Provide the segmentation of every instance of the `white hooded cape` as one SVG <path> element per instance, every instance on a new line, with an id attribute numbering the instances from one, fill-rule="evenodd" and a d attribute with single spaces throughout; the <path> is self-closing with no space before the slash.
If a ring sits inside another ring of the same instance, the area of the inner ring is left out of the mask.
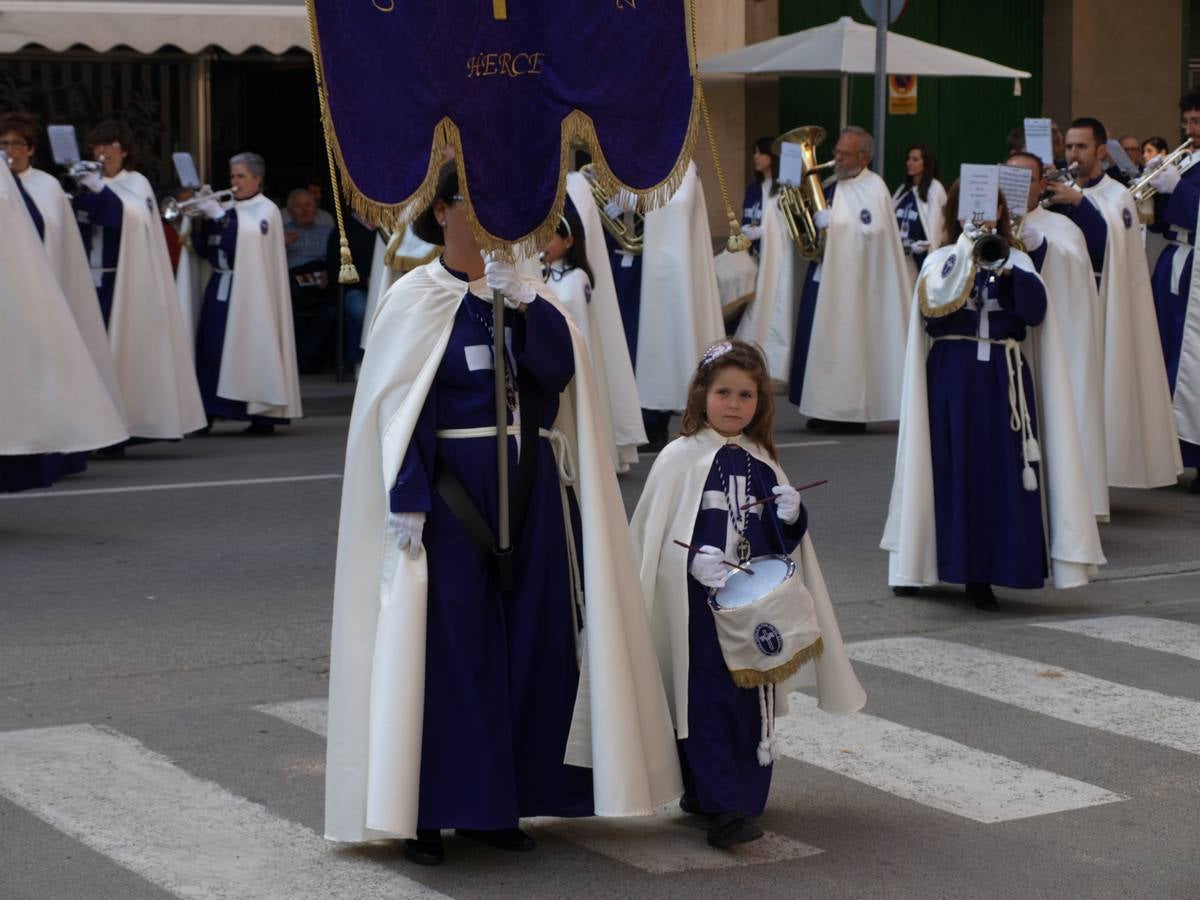
<path id="1" fill-rule="evenodd" d="M 56 178 L 40 170 L 28 168 L 18 175 L 24 188 L 40 211 L 44 224 L 43 245 L 53 273 L 65 296 L 84 342 L 117 409 L 123 408 L 111 351 L 90 269 L 71 204 Z"/>
<path id="2" fill-rule="evenodd" d="M 416 561 L 386 545 L 387 498 L 448 341 L 456 311 L 466 288 L 436 261 L 407 274 L 383 299 L 360 373 L 349 433 L 339 532 L 332 635 L 326 781 L 326 837 L 343 841 L 414 835 L 417 817 L 424 695 L 427 571 L 424 553 Z M 571 325 L 577 374 L 562 396 L 557 426 L 566 434 L 575 454 L 582 528 L 586 605 L 585 649 L 578 696 L 565 762 L 593 768 L 595 814 L 605 816 L 649 815 L 654 807 L 680 794 L 682 787 L 666 702 L 636 578 L 634 554 L 608 447 L 594 424 L 602 418 L 581 337 Z M 491 296 L 481 279 L 468 288 L 479 296 Z M 537 281 L 540 296 L 550 293 Z"/>
<path id="3" fill-rule="evenodd" d="M 1197 245 L 1193 247 L 1192 258 L 1193 262 L 1187 302 L 1173 404 L 1179 438 L 1193 444 L 1200 444 L 1200 270 L 1195 261 L 1200 258 L 1200 230 L 1197 234 Z"/>
<path id="4" fill-rule="evenodd" d="M 85 451 L 120 443 L 128 437 L 120 411 L 116 408 L 87 347 L 9 169 L 0 164 L 0 296 L 0 456 Z"/>
<path id="5" fill-rule="evenodd" d="M 1137 225 L 1137 209 L 1126 188 L 1105 174 L 1097 185 L 1083 189 L 1086 198 L 1095 204 L 1107 221 L 1107 246 L 1099 292 L 1105 318 L 1104 377 L 1105 422 L 1107 437 L 1108 484 L 1113 487 L 1149 488 L 1175 484 L 1182 465 L 1168 381 L 1158 332 L 1147 261 Z"/>
<path id="6" fill-rule="evenodd" d="M 824 256 L 817 274 L 820 281 L 799 410 L 806 416 L 844 422 L 894 421 L 900 415 L 900 384 L 897 374 L 902 371 L 908 324 L 907 313 L 913 289 L 912 275 L 904 256 L 893 208 L 884 181 L 866 168 L 855 177 L 837 182 Z"/>
<path id="7" fill-rule="evenodd" d="M 763 449 L 743 436 L 729 440 L 707 428 L 693 436 L 677 438 L 662 451 L 652 467 L 630 525 L 638 552 L 640 578 L 664 682 L 670 686 L 669 699 L 677 736 L 681 740 L 688 736 L 688 675 L 689 669 L 687 551 L 674 545 L 673 540 L 690 541 L 705 485 L 716 452 L 727 443 L 734 443 L 773 469 L 780 484 L 789 483 L 782 469 Z M 855 675 L 846 654 L 835 615 L 810 537 L 806 535 L 792 555 L 800 578 L 813 596 L 824 652 L 815 660 L 807 663 L 777 691 L 777 714 L 787 714 L 786 698 L 789 690 L 816 685 L 821 709 L 839 713 L 855 712 L 865 706 L 866 696 Z"/>
<path id="8" fill-rule="evenodd" d="M 1036 207 L 1025 216 L 1024 221 L 1034 226 L 1045 236 L 1047 247 L 1041 275 L 1046 286 L 1049 303 L 1054 309 L 1068 369 L 1088 484 L 1094 512 L 1100 521 L 1108 521 L 1109 512 L 1103 384 L 1103 328 L 1100 303 L 1084 233 L 1066 216 Z"/>
<path id="9" fill-rule="evenodd" d="M 1039 481 L 1052 581 L 1057 589 L 1085 585 L 1092 570 L 1105 562 L 1084 470 L 1072 392 L 1053 305 L 1048 302 L 1042 326 L 1030 329 L 1021 349 L 1033 377 L 1037 399 L 1038 438 L 1042 459 Z M 918 299 L 914 292 L 903 376 L 903 397 L 893 485 L 881 548 L 889 552 L 889 584 L 895 586 L 924 586 L 938 583 L 937 546 L 926 365 L 931 341 L 924 328 Z M 945 246 L 927 256 L 921 273 L 939 272 L 951 253 L 971 254 L 970 243 L 964 236 L 958 245 Z M 1037 276 L 1030 257 L 1014 248 L 1010 256 L 1015 266 Z"/>
<path id="10" fill-rule="evenodd" d="M 185 216 L 179 220 L 180 255 L 175 275 L 176 291 L 181 315 L 189 347 L 194 349 L 197 326 L 206 287 L 212 272 L 212 268 L 192 244 L 196 222 L 195 217 Z"/>
<path id="11" fill-rule="evenodd" d="M 761 347 L 767 360 L 770 377 L 785 381 L 789 378 L 794 332 L 794 308 L 799 289 L 795 281 L 795 250 L 780 209 L 778 197 L 764 196 L 763 204 L 762 234 L 760 239 L 759 262 L 754 298 L 739 323 L 736 337 Z"/>
<path id="12" fill-rule="evenodd" d="M 236 202 L 237 236 L 232 283 L 217 392 L 220 397 L 247 402 L 248 414 L 294 419 L 302 416 L 290 293 L 281 215 L 274 203 L 261 194 Z"/>
<path id="13" fill-rule="evenodd" d="M 593 277 L 589 314 L 592 321 L 589 331 L 588 344 L 598 380 L 603 376 L 610 408 L 613 433 L 616 444 L 618 471 L 624 471 L 638 460 L 637 446 L 647 443 L 632 361 L 630 357 L 599 213 L 587 179 L 579 171 L 567 174 L 567 191 L 581 218 L 586 238 L 585 252 Z"/>
<path id="14" fill-rule="evenodd" d="M 109 338 L 129 431 L 135 438 L 176 439 L 207 424 L 192 361 L 193 355 L 179 308 L 168 253 L 151 184 L 140 173 L 122 170 L 115 178 L 105 178 L 105 184 L 121 198 L 124 208 L 117 268 L 109 326 Z"/>
<path id="15" fill-rule="evenodd" d="M 684 180 L 667 204 L 645 215 L 636 376 L 637 390 L 643 408 L 653 410 L 681 410 L 685 407 L 689 380 L 705 348 L 725 335 L 705 200 L 694 162 L 689 164 Z"/>

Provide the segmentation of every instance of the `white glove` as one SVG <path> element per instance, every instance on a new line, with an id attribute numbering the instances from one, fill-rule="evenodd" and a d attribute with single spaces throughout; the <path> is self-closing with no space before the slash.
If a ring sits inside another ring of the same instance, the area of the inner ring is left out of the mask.
<path id="1" fill-rule="evenodd" d="M 1178 185 L 1181 179 L 1179 169 L 1175 166 L 1161 166 L 1149 180 L 1149 184 L 1160 194 L 1171 194 Z"/>
<path id="2" fill-rule="evenodd" d="M 722 550 L 712 545 L 705 545 L 700 548 L 693 558 L 689 572 L 696 581 L 708 588 L 719 588 L 723 586 L 731 569 L 723 563 L 724 555 Z"/>
<path id="3" fill-rule="evenodd" d="M 763 232 L 763 229 L 761 225 L 741 225 L 741 232 L 751 241 L 760 240 Z"/>
<path id="4" fill-rule="evenodd" d="M 536 292 L 533 286 L 521 278 L 516 268 L 512 263 L 498 259 L 490 254 L 485 254 L 485 277 L 488 288 L 503 293 L 505 300 L 505 305 L 511 308 L 530 303 L 536 299 Z"/>
<path id="5" fill-rule="evenodd" d="M 423 530 L 426 518 L 424 513 L 418 512 L 389 513 L 387 527 L 389 536 L 393 538 L 401 551 L 406 551 L 411 559 L 417 559 L 422 551 Z"/>
<path id="6" fill-rule="evenodd" d="M 624 211 L 620 204 L 617 203 L 615 199 L 609 199 L 604 206 L 604 214 L 610 219 L 619 219 L 622 215 Z"/>
<path id="7" fill-rule="evenodd" d="M 929 241 L 925 240 L 919 240 L 910 242 L 910 250 L 913 255 L 924 254 L 929 252 L 931 245 Z"/>
<path id="8" fill-rule="evenodd" d="M 1036 226 L 1026 221 L 1022 226 L 1020 236 L 1020 241 L 1025 247 L 1027 251 L 1033 251 L 1040 247 L 1044 240 L 1044 236 Z"/>
<path id="9" fill-rule="evenodd" d="M 827 229 L 831 223 L 832 213 L 830 209 L 823 209 L 817 211 L 814 216 L 814 223 L 818 229 Z"/>
<path id="10" fill-rule="evenodd" d="M 777 518 L 786 524 L 793 524 L 798 520 L 801 506 L 801 501 L 799 492 L 789 484 L 777 485 L 772 488 L 772 493 L 777 497 L 776 504 Z"/>
<path id="11" fill-rule="evenodd" d="M 200 203 L 198 207 L 205 217 L 211 220 L 218 221 L 224 218 L 225 212 L 217 200 L 210 198 Z"/>
<path id="12" fill-rule="evenodd" d="M 104 189 L 103 179 L 99 173 L 94 171 L 87 171 L 78 178 L 78 184 L 93 193 L 98 193 Z"/>

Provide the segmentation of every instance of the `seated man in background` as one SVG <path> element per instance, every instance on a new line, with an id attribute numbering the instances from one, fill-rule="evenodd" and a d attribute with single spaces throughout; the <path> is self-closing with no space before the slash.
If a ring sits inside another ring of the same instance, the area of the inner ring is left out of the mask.
<path id="1" fill-rule="evenodd" d="M 332 228 L 317 221 L 317 201 L 307 188 L 297 188 L 288 194 L 287 210 L 291 220 L 284 225 L 284 232 L 297 347 L 298 366 L 302 375 L 320 371 L 331 335 L 335 332 L 337 321 L 336 283 L 330 280 L 326 266 L 326 250 Z"/>

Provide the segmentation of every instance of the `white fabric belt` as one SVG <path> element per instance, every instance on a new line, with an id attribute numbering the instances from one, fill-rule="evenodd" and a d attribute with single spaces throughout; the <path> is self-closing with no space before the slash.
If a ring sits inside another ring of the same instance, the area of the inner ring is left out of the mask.
<path id="1" fill-rule="evenodd" d="M 554 455 L 560 484 L 560 494 L 566 539 L 569 571 L 573 599 L 572 608 L 575 630 L 577 663 L 582 664 L 584 613 L 584 600 L 581 568 L 577 556 L 574 529 L 567 488 L 576 484 L 576 471 L 569 443 L 564 433 L 558 428 L 549 429 L 539 428 L 538 435 L 550 442 Z M 436 438 L 455 440 L 460 439 L 496 438 L 498 433 L 496 425 L 483 427 L 442 429 L 436 430 Z M 506 431 L 509 436 L 519 437 L 521 428 L 517 425 L 508 425 Z"/>
<path id="2" fill-rule="evenodd" d="M 1003 347 L 1008 371 L 1008 396 L 1010 407 L 1010 426 L 1012 430 L 1021 432 L 1022 441 L 1023 484 L 1026 490 L 1033 491 L 1037 490 L 1036 476 L 1030 464 L 1041 460 L 1040 448 L 1033 434 L 1022 376 L 1023 359 L 1018 340 L 1011 338 L 1000 340 L 968 335 L 951 334 L 932 338 L 934 342 L 943 341 L 970 341 L 995 345 Z"/>

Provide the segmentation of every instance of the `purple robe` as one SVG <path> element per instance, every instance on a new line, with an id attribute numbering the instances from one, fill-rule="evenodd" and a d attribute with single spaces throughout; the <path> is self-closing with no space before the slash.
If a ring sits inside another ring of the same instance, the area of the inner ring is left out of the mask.
<path id="1" fill-rule="evenodd" d="M 125 206 L 119 195 L 108 186 L 95 193 L 81 189 L 72 201 L 84 246 L 92 270 L 98 298 L 104 322 L 107 329 L 111 313 Z"/>

